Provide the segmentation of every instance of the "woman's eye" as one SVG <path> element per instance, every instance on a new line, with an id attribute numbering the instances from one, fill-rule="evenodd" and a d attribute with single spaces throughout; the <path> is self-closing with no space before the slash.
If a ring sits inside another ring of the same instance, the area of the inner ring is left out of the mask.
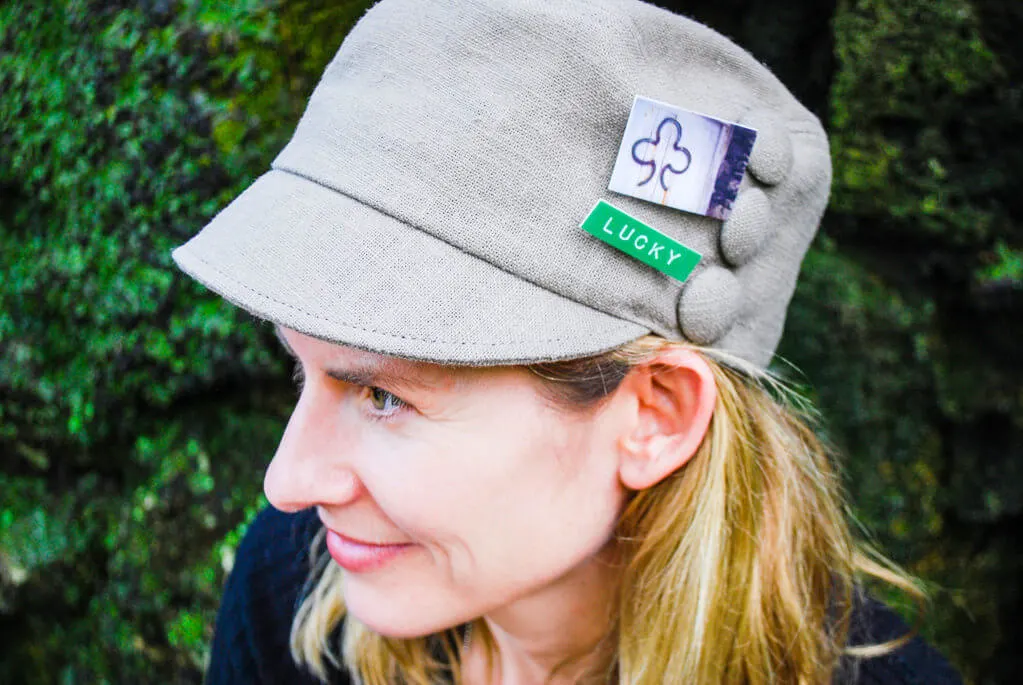
<path id="1" fill-rule="evenodd" d="M 372 406 L 375 411 L 380 414 L 390 415 L 394 413 L 405 406 L 405 402 L 388 391 L 372 386 L 369 390 L 369 399 Z"/>

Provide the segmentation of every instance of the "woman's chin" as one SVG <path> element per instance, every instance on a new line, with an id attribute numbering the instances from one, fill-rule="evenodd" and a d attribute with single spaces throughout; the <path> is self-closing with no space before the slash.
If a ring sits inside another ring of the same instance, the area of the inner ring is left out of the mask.
<path id="1" fill-rule="evenodd" d="M 350 615 L 374 632 L 387 638 L 400 639 L 414 639 L 438 633 L 458 625 L 445 622 L 415 621 L 410 621 L 406 618 L 393 620 L 389 617 L 379 615 L 372 612 L 361 614 L 349 608 Z"/>
<path id="2" fill-rule="evenodd" d="M 346 609 L 349 614 L 375 633 L 394 639 L 408 639 L 421 637 L 437 633 L 465 622 L 446 612 L 443 616 L 425 612 L 423 602 L 412 598 L 406 602 L 399 601 L 393 594 L 388 598 L 371 595 L 349 586 L 344 591 Z"/>

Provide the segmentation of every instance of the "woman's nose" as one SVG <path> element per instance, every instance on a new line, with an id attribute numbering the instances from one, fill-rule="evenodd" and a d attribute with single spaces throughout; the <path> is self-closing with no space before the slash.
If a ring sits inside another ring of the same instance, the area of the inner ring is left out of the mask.
<path id="1" fill-rule="evenodd" d="M 361 484 L 343 452 L 352 447 L 346 440 L 338 439 L 337 428 L 318 404 L 315 392 L 306 387 L 289 421 L 277 450 L 265 474 L 264 491 L 271 505 L 284 512 L 294 512 L 314 506 L 336 506 L 346 504 L 357 499 L 361 490 Z"/>

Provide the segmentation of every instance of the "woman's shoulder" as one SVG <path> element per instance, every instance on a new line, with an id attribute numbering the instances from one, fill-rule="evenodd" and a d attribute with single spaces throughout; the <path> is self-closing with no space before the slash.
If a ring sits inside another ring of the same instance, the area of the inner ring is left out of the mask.
<path id="1" fill-rule="evenodd" d="M 240 683 L 320 683 L 292 661 L 289 644 L 290 628 L 310 571 L 310 548 L 320 524 L 314 510 L 310 509 L 294 514 L 285 514 L 268 506 L 259 513 L 248 528 L 236 552 L 234 564 L 226 584 L 217 617 L 206 683 L 221 685 Z"/>
<path id="2" fill-rule="evenodd" d="M 883 685 L 962 685 L 962 680 L 956 671 L 940 653 L 919 636 L 915 636 L 904 645 L 882 656 L 860 659 L 846 659 L 834 681 L 836 684 Z M 852 646 L 877 644 L 897 639 L 909 633 L 911 629 L 894 611 L 873 597 L 864 596 L 857 603 L 851 620 L 848 644 Z"/>

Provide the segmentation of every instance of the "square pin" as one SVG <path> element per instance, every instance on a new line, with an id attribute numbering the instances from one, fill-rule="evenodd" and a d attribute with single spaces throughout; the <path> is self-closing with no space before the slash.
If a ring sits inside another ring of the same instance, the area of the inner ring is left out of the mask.
<path id="1" fill-rule="evenodd" d="M 634 100 L 608 187 L 610 191 L 681 210 L 724 220 L 728 217 L 742 180 L 757 133 L 754 129 L 642 97 L 638 95 Z"/>

